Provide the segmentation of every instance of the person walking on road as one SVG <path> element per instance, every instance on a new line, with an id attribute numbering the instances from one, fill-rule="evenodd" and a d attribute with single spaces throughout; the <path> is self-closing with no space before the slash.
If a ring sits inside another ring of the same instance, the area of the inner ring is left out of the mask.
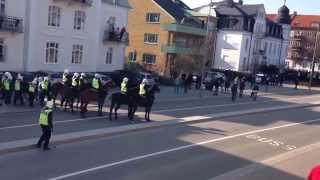
<path id="1" fill-rule="evenodd" d="M 49 146 L 51 135 L 53 129 L 53 125 L 52 120 L 53 122 L 53 117 L 52 102 L 48 102 L 50 101 L 46 102 L 46 106 L 41 110 L 39 120 L 39 124 L 42 130 L 42 134 L 36 145 L 37 148 L 41 148 L 42 144 L 43 144 L 43 150 L 50 150 Z M 42 143 L 44 142 L 44 144 Z"/>
<path id="2" fill-rule="evenodd" d="M 240 89 L 239 94 L 239 98 L 242 98 L 244 93 L 245 88 L 245 84 L 246 82 L 244 78 L 243 77 L 240 81 L 240 84 L 239 91 Z"/>
<path id="3" fill-rule="evenodd" d="M 16 105 L 17 101 L 20 101 L 20 105 L 24 105 L 24 101 L 22 95 L 22 83 L 23 77 L 19 74 L 18 74 L 14 84 L 14 99 L 13 104 Z"/>
<path id="4" fill-rule="evenodd" d="M 254 84 L 253 87 L 251 94 L 251 96 L 253 99 L 253 101 L 256 101 L 257 99 L 259 88 L 260 87 L 256 84 Z"/>
<path id="5" fill-rule="evenodd" d="M 232 84 L 231 88 L 232 98 L 232 102 L 235 102 L 237 97 L 238 83 L 237 85 L 236 81 Z"/>
<path id="6" fill-rule="evenodd" d="M 298 76 L 296 77 L 294 83 L 295 81 L 295 90 L 298 90 L 299 81 L 299 77 Z"/>

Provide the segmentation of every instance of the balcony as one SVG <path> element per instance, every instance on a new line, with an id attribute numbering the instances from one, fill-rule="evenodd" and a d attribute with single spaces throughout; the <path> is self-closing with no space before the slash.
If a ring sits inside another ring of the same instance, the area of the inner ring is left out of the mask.
<path id="1" fill-rule="evenodd" d="M 7 31 L 15 33 L 23 33 L 23 20 L 20 18 L 9 16 L 0 16 L 0 31 Z"/>
<path id="2" fill-rule="evenodd" d="M 182 33 L 194 35 L 201 36 L 206 36 L 206 29 L 202 28 L 194 27 L 185 25 L 177 24 L 165 24 L 167 25 L 163 25 L 163 29 L 167 31 L 177 32 Z"/>
<path id="3" fill-rule="evenodd" d="M 172 44 L 162 45 L 161 50 L 162 52 L 170 54 L 181 54 L 198 55 L 203 55 L 203 52 L 199 49 L 201 48 L 196 49 L 188 47 L 185 46 L 185 45 L 178 43 L 170 43 Z"/>
<path id="4" fill-rule="evenodd" d="M 124 31 L 126 30 L 118 31 L 114 31 L 106 30 L 104 31 L 103 42 L 106 43 L 110 42 L 119 43 L 123 43 L 127 45 L 128 45 L 129 41 L 129 36 L 128 32 Z"/>
<path id="5" fill-rule="evenodd" d="M 77 4 L 81 4 L 85 5 L 92 6 L 93 2 L 93 0 L 53 0 L 56 1 L 64 1 L 68 3 L 70 5 Z"/>

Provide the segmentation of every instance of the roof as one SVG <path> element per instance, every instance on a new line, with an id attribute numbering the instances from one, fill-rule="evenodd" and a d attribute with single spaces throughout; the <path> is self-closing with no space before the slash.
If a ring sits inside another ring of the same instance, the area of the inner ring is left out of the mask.
<path id="1" fill-rule="evenodd" d="M 263 5 L 261 4 L 246 5 L 242 5 L 235 3 L 231 6 L 229 6 L 222 4 L 223 5 L 218 5 L 215 9 L 217 13 L 217 14 L 222 15 L 240 16 L 249 16 L 256 15 L 258 11 L 258 9 L 262 7 L 263 9 Z"/>
<path id="2" fill-rule="evenodd" d="M 155 2 L 160 6 L 174 18 L 178 21 L 180 22 L 183 18 L 190 16 L 192 16 L 186 11 L 191 10 L 193 10 L 180 0 L 152 0 Z"/>
<path id="3" fill-rule="evenodd" d="M 314 23 L 320 22 L 320 15 L 291 15 L 291 27 L 294 28 L 312 28 Z M 267 19 L 272 20 L 270 21 L 275 21 L 277 17 L 277 15 L 275 14 L 269 14 L 268 16 L 267 14 Z"/>

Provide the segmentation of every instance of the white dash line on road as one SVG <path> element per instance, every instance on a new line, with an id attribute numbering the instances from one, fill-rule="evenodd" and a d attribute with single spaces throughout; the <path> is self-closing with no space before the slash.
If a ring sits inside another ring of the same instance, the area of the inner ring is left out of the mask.
<path id="1" fill-rule="evenodd" d="M 56 177 L 51 178 L 48 180 L 60 180 L 80 175 L 89 173 L 95 171 L 112 167 L 136 161 L 145 159 L 156 156 L 167 154 L 173 152 L 184 150 L 203 145 L 218 142 L 235 138 L 252 134 L 275 130 L 285 128 L 296 126 L 304 124 L 308 124 L 318 122 L 320 122 L 320 119 L 314 119 L 316 120 L 311 120 L 305 121 L 298 123 L 292 123 L 284 125 L 268 128 L 257 130 L 246 132 L 234 135 L 226 136 L 227 137 L 218 138 L 200 142 L 193 144 L 182 146 L 157 152 L 139 156 L 124 160 L 106 164 L 99 166 L 71 173 Z"/>

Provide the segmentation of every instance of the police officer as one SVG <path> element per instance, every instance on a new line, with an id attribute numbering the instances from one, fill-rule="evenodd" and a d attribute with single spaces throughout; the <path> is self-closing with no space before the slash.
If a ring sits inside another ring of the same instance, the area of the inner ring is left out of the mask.
<path id="1" fill-rule="evenodd" d="M 48 77 L 44 77 L 44 79 L 41 83 L 40 81 L 40 105 L 42 106 L 44 105 L 44 101 L 45 97 L 49 98 L 49 86 L 50 86 Z"/>
<path id="2" fill-rule="evenodd" d="M 147 89 L 146 85 L 147 81 L 148 80 L 144 79 L 143 80 L 139 87 L 139 93 L 140 97 L 145 98 L 146 97 Z"/>
<path id="3" fill-rule="evenodd" d="M 22 89 L 21 89 L 23 77 L 22 78 L 21 74 L 18 74 L 14 84 L 14 101 L 13 103 L 15 106 L 18 99 L 20 101 L 20 105 L 24 105 L 24 103 L 22 95 Z"/>
<path id="4" fill-rule="evenodd" d="M 29 106 L 32 107 L 34 106 L 35 93 L 36 93 L 37 82 L 35 81 L 33 81 L 29 83 L 28 91 L 29 99 Z"/>
<path id="5" fill-rule="evenodd" d="M 52 120 L 53 122 L 53 117 L 52 102 L 46 102 L 46 106 L 41 110 L 39 120 L 39 124 L 42 130 L 42 135 L 38 141 L 36 146 L 38 147 L 36 148 L 41 148 L 42 143 L 44 142 L 43 150 L 50 150 L 49 145 L 50 139 L 51 137 L 51 133 L 53 129 L 53 125 Z"/>
<path id="6" fill-rule="evenodd" d="M 126 95 L 127 95 L 128 87 L 128 83 L 129 79 L 126 77 L 124 77 L 122 82 L 121 85 L 121 91 L 120 89 L 121 93 L 121 94 Z"/>
<path id="7" fill-rule="evenodd" d="M 98 90 L 99 90 L 101 86 L 101 82 L 99 74 L 95 74 L 94 78 L 93 79 L 91 84 L 93 89 Z"/>
<path id="8" fill-rule="evenodd" d="M 73 77 L 72 78 L 72 87 L 74 88 L 78 87 L 79 83 L 79 73 L 74 73 Z"/>
<path id="9" fill-rule="evenodd" d="M 69 74 L 69 70 L 67 69 L 65 69 L 63 73 L 62 79 L 62 83 L 65 85 L 67 83 L 69 76 L 68 78 Z"/>
<path id="10" fill-rule="evenodd" d="M 5 104 L 8 105 L 11 103 L 11 83 L 12 77 L 10 73 L 9 72 L 5 72 L 4 76 L 4 80 L 3 78 L 2 82 L 4 89 L 3 91 L 4 95 Z"/>

